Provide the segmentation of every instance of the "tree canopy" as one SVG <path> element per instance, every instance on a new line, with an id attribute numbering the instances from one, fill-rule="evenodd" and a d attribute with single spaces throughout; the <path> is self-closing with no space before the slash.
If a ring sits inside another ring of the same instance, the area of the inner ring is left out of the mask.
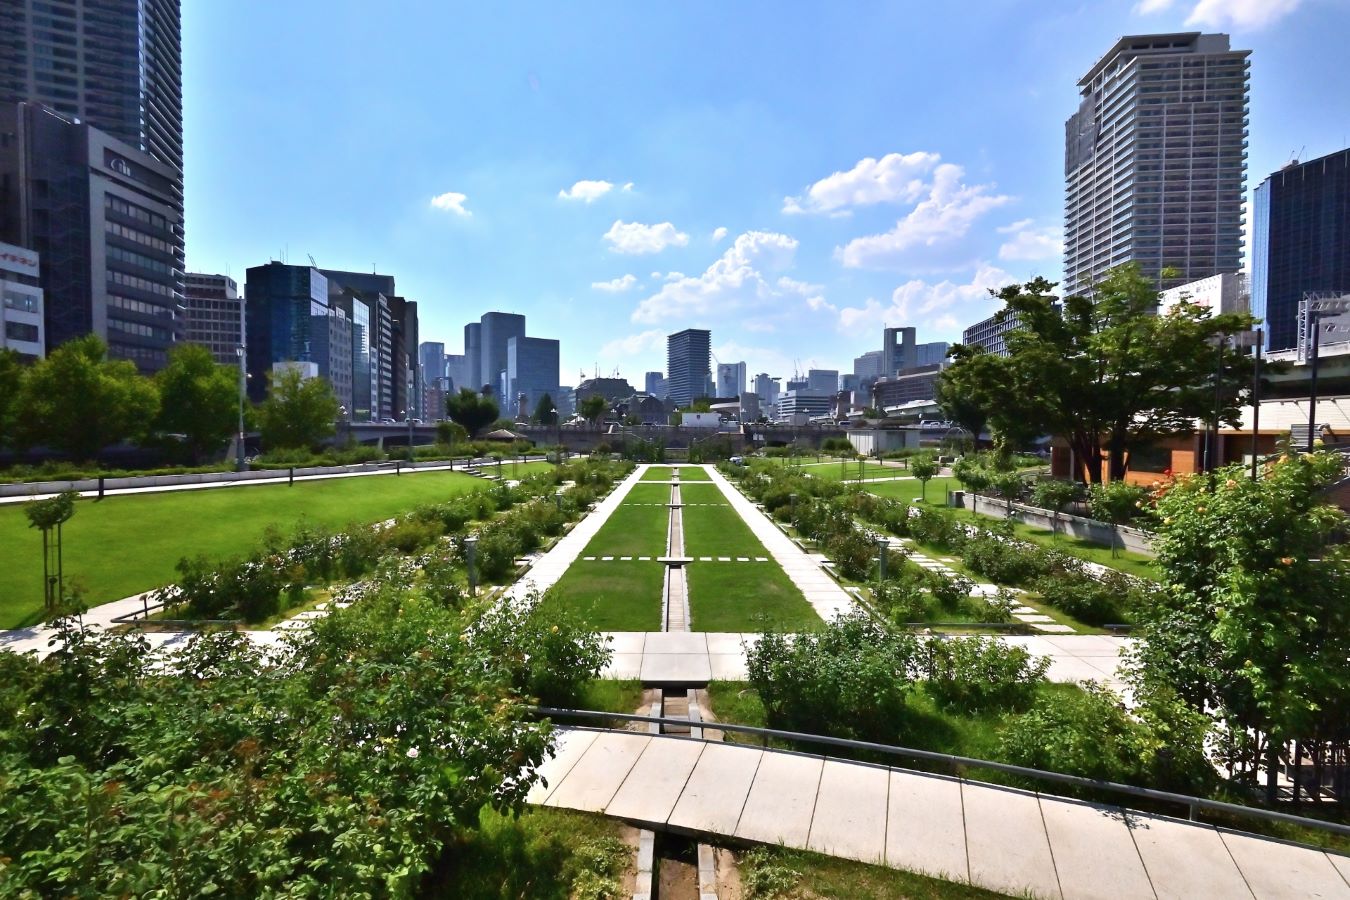
<path id="1" fill-rule="evenodd" d="M 452 421 L 462 426 L 471 438 L 476 437 L 481 430 L 497 420 L 500 412 L 497 402 L 486 394 L 480 395 L 467 388 L 462 388 L 459 392 L 446 398 L 446 412 Z"/>
<path id="2" fill-rule="evenodd" d="M 170 352 L 167 366 L 156 375 L 161 401 L 158 427 L 162 432 L 183 434 L 185 446 L 193 461 L 199 462 L 203 454 L 217 450 L 223 446 L 237 427 L 239 395 L 237 370 L 233 367 L 217 364 L 209 350 L 201 345 L 185 343 L 177 346 Z"/>
<path id="3" fill-rule="evenodd" d="M 540 398 L 535 407 L 533 415 L 533 421 L 538 424 L 547 425 L 554 424 L 557 420 L 557 413 L 556 406 L 550 394 L 544 393 Z"/>
<path id="4" fill-rule="evenodd" d="M 263 443 L 269 450 L 285 448 L 291 449 L 310 448 L 334 433 L 339 406 L 330 384 L 323 378 L 305 378 L 297 368 L 287 367 L 271 374 L 268 395 L 258 411 L 259 426 Z"/>
<path id="5" fill-rule="evenodd" d="M 159 398 L 154 382 L 139 375 L 133 362 L 107 359 L 107 346 L 95 335 L 90 334 L 64 343 L 29 368 L 22 380 L 17 408 L 22 411 L 16 422 L 17 441 L 23 445 L 44 445 L 70 454 L 75 459 L 92 460 L 103 448 L 147 433 L 159 410 Z"/>
<path id="6" fill-rule="evenodd" d="M 17 352 L 9 349 L 0 349 L 0 447 L 13 445 L 19 410 L 18 402 L 25 370 L 22 358 Z"/>
<path id="7" fill-rule="evenodd" d="M 982 411 L 1006 451 L 1042 433 L 1062 436 L 1069 442 L 1093 483 L 1102 480 L 1100 461 L 1104 459 L 1111 479 L 1123 478 L 1127 451 L 1171 435 L 1191 433 L 1196 419 L 1212 418 L 1218 388 L 1221 421 L 1236 425 L 1240 406 L 1250 392 L 1251 360 L 1243 350 L 1219 343 L 1221 337 L 1251 330 L 1253 319 L 1246 314 L 1210 314 L 1210 310 L 1183 302 L 1156 316 L 1157 288 L 1133 264 L 1115 268 L 1097 285 L 1094 297 L 1072 296 L 1061 301 L 1051 293 L 1055 285 L 1042 278 L 1005 288 L 994 295 L 1006 304 L 1001 315 L 1017 315 L 1020 325 L 1005 336 L 1009 355 L 1000 358 L 960 344 L 950 353 L 956 361 L 939 379 L 945 408 L 969 429 Z"/>
<path id="8" fill-rule="evenodd" d="M 578 411 L 584 418 L 593 423 L 599 420 L 609 408 L 608 402 L 602 395 L 592 394 L 582 399 L 578 406 Z"/>

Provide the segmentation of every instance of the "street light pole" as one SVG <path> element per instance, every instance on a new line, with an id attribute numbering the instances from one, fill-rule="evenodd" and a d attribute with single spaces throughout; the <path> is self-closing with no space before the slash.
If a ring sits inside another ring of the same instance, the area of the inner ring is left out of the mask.
<path id="1" fill-rule="evenodd" d="M 1253 416 L 1252 421 L 1251 478 L 1254 482 L 1258 476 L 1258 450 L 1260 407 L 1260 375 L 1263 344 L 1263 330 L 1258 328 L 1255 334 L 1255 360 L 1254 364 L 1252 402 Z"/>
<path id="2" fill-rule="evenodd" d="M 240 344 L 236 350 L 239 363 L 238 431 L 236 449 L 236 471 L 243 471 L 246 465 L 245 460 L 245 436 L 244 409 L 246 390 L 246 345 Z"/>
<path id="3" fill-rule="evenodd" d="M 1316 409 L 1318 385 L 1318 358 L 1320 342 L 1320 310 L 1310 309 L 1308 313 L 1312 320 L 1313 334 L 1311 355 L 1309 418 L 1306 451 L 1311 453 L 1314 448 L 1316 421 Z"/>

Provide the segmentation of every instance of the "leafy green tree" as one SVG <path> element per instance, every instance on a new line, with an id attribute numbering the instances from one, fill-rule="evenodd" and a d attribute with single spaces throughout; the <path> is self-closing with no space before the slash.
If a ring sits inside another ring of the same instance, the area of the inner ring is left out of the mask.
<path id="1" fill-rule="evenodd" d="M 578 406 L 578 411 L 585 419 L 593 424 L 599 420 L 608 409 L 608 403 L 604 397 L 597 394 L 593 394 L 582 399 Z"/>
<path id="2" fill-rule="evenodd" d="M 468 442 L 468 432 L 463 426 L 456 422 L 443 421 L 436 424 L 437 443 L 452 446 Z"/>
<path id="3" fill-rule="evenodd" d="M 1008 314 L 1017 314 L 1021 325 L 1007 335 L 1008 357 L 995 357 L 958 346 L 951 354 L 956 361 L 943 375 L 945 397 L 957 393 L 985 410 L 992 428 L 1005 436 L 1005 450 L 1037 434 L 1059 434 L 1067 440 L 1093 483 L 1102 481 L 1101 459 L 1112 481 L 1124 477 L 1128 449 L 1166 436 L 1191 433 L 1195 421 L 1213 416 L 1217 367 L 1221 420 L 1235 425 L 1250 389 L 1252 361 L 1242 349 L 1215 345 L 1221 336 L 1249 330 L 1254 320 L 1247 314 L 1210 314 L 1209 310 L 1184 302 L 1157 316 L 1157 289 L 1132 263 L 1111 270 L 1097 286 L 1093 297 L 1071 296 L 1061 302 L 1052 294 L 1053 284 L 1041 278 L 997 292 Z"/>
<path id="4" fill-rule="evenodd" d="M 926 502 L 926 488 L 928 481 L 937 475 L 939 468 L 937 461 L 931 456 L 926 455 L 913 458 L 910 463 L 909 468 L 914 477 L 921 481 L 922 494 L 924 502 Z"/>
<path id="5" fill-rule="evenodd" d="M 14 444 L 15 430 L 19 417 L 19 402 L 25 371 L 25 367 L 19 354 L 11 349 L 0 349 L 0 447 Z"/>
<path id="6" fill-rule="evenodd" d="M 556 406 L 550 394 L 544 393 L 540 398 L 536 405 L 533 415 L 533 421 L 538 424 L 545 425 L 549 425 L 554 424 L 557 420 L 557 413 Z"/>
<path id="7" fill-rule="evenodd" d="M 992 487 L 1006 500 L 1006 515 L 1010 518 L 1012 514 L 1012 504 L 1019 499 L 1024 488 L 1024 483 L 1019 475 L 1014 471 L 996 473 L 992 479 Z"/>
<path id="8" fill-rule="evenodd" d="M 1320 452 L 1282 457 L 1253 482 L 1238 465 L 1208 475 L 1183 478 L 1161 492 L 1157 500 L 1158 527 L 1154 547 L 1164 587 L 1136 613 L 1142 637 L 1135 650 L 1135 680 L 1142 688 L 1170 688 L 1196 711 L 1209 711 L 1220 725 L 1220 760 L 1249 782 L 1255 780 L 1258 763 L 1266 770 L 1268 798 L 1273 803 L 1280 756 L 1291 741 L 1315 748 L 1350 741 L 1350 548 L 1338 540 L 1350 519 L 1326 498 L 1325 489 L 1342 477 L 1342 457 L 1336 452 Z"/>
<path id="9" fill-rule="evenodd" d="M 140 376 L 131 361 L 106 359 L 107 348 L 101 339 L 92 334 L 66 342 L 30 368 L 24 378 L 17 407 L 23 412 L 17 424 L 17 437 L 20 444 L 49 446 L 81 460 L 93 459 L 102 448 L 126 440 L 145 436 L 159 411 L 159 397 L 153 380 Z"/>
<path id="10" fill-rule="evenodd" d="M 160 395 L 160 412 L 157 425 L 162 432 L 184 434 L 186 448 L 195 464 L 203 455 L 220 449 L 237 428 L 239 395 L 238 372 L 235 367 L 217 364 L 208 349 L 200 345 L 184 342 L 170 352 L 167 366 L 155 376 Z"/>
<path id="11" fill-rule="evenodd" d="M 1073 482 L 1056 479 L 1042 479 L 1037 482 L 1032 491 L 1032 499 L 1033 505 L 1052 511 L 1052 538 L 1057 541 L 1060 511 L 1076 498 L 1078 488 Z"/>
<path id="12" fill-rule="evenodd" d="M 477 394 L 468 388 L 462 388 L 459 392 L 446 398 L 446 412 L 452 421 L 462 426 L 471 438 L 476 437 L 484 428 L 497 420 L 500 412 L 498 404 L 490 396 Z"/>
<path id="13" fill-rule="evenodd" d="M 271 374 L 268 395 L 257 411 L 262 441 L 269 450 L 311 448 L 334 433 L 339 406 L 330 384 L 323 378 L 305 378 L 297 368 L 287 367 Z"/>

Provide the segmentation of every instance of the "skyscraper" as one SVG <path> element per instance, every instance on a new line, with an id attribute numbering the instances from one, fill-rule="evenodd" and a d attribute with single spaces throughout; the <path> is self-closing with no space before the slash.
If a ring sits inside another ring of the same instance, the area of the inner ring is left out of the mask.
<path id="1" fill-rule="evenodd" d="M 668 398 L 679 407 L 686 407 L 697 397 L 704 396 L 708 389 L 710 374 L 710 331 L 702 329 L 687 329 L 667 336 L 667 362 Z"/>
<path id="2" fill-rule="evenodd" d="M 37 0 L 4 0 L 3 17 L 6 38 L 0 41 L 0 99 L 39 103 L 68 116 L 75 117 L 173 168 L 178 174 L 178 212 L 181 220 L 183 145 L 180 0 L 64 0 L 50 3 Z"/>
<path id="3" fill-rule="evenodd" d="M 645 392 L 661 399 L 665 398 L 667 389 L 666 380 L 661 372 L 657 371 L 650 371 L 645 373 L 644 384 L 644 390 Z"/>
<path id="4" fill-rule="evenodd" d="M 183 337 L 182 307 L 184 258 L 177 170 L 99 130 L 29 102 L 0 103 L 0 240 L 35 251 L 40 257 L 40 280 L 45 293 L 45 338 L 48 351 L 73 338 L 92 333 L 106 340 L 111 358 L 132 360 L 145 373 L 164 367 L 169 349 Z"/>
<path id="5" fill-rule="evenodd" d="M 1343 150 L 1305 163 L 1289 165 L 1267 178 L 1255 189 L 1250 290 L 1253 315 L 1263 319 L 1268 350 L 1283 350 L 1297 347 L 1297 311 L 1305 292 L 1350 292 L 1350 150 Z"/>
<path id="6" fill-rule="evenodd" d="M 1248 50 L 1231 50 L 1228 34 L 1185 33 L 1122 37 L 1080 80 L 1080 108 L 1066 122 L 1065 165 L 1066 186 L 1064 291 L 1085 294 L 1110 268 L 1133 261 L 1144 275 L 1162 289 L 1240 268 L 1247 129 Z M 1161 279 L 1162 268 L 1177 269 L 1175 279 Z"/>
<path id="7" fill-rule="evenodd" d="M 721 398 L 738 397 L 746 390 L 746 365 L 743 361 L 734 363 L 719 363 L 717 367 L 716 396 Z"/>
<path id="8" fill-rule="evenodd" d="M 507 346 L 507 377 L 506 392 L 500 407 L 504 415 L 523 412 L 518 407 L 520 395 L 524 395 L 524 417 L 532 416 L 540 400 L 547 394 L 556 408 L 560 390 L 560 345 L 557 339 L 522 337 L 511 337 Z"/>
<path id="9" fill-rule="evenodd" d="M 247 340 L 246 354 L 249 377 L 248 394 L 253 401 L 260 402 L 266 395 L 269 376 L 277 364 L 310 363 L 317 367 L 317 374 L 329 381 L 340 404 L 350 417 L 356 407 L 353 389 L 353 335 L 352 320 L 341 306 L 329 304 L 329 281 L 320 271 L 308 266 L 293 266 L 274 261 L 264 266 L 253 267 L 246 270 L 246 301 L 245 324 Z"/>
<path id="10" fill-rule="evenodd" d="M 498 312 L 488 312 L 481 317 L 480 367 L 479 374 L 480 385 L 491 385 L 493 393 L 501 395 L 505 389 L 503 376 L 507 368 L 507 347 L 511 338 L 524 338 L 526 334 L 526 321 L 523 315 Z M 501 397 L 503 413 L 513 398 Z"/>
<path id="11" fill-rule="evenodd" d="M 478 392 L 484 385 L 481 376 L 482 369 L 481 348 L 481 323 L 477 322 L 465 324 L 464 331 L 464 374 L 463 383 L 456 383 L 456 390 L 467 388 Z"/>
<path id="12" fill-rule="evenodd" d="M 237 350 L 244 343 L 243 326 L 243 301 L 238 292 L 236 282 L 229 275 L 189 273 L 185 275 L 185 291 L 184 339 L 188 342 L 200 344 L 210 350 L 217 363 L 238 366 Z"/>
<path id="13" fill-rule="evenodd" d="M 883 341 L 881 371 L 881 377 L 893 377 L 901 371 L 914 366 L 916 331 L 915 327 L 888 327 L 883 329 Z"/>

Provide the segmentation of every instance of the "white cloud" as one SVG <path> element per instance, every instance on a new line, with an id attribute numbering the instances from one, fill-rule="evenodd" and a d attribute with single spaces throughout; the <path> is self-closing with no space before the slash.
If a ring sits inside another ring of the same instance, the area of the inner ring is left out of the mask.
<path id="1" fill-rule="evenodd" d="M 671 246 L 686 246 L 689 239 L 687 234 L 679 231 L 670 222 L 648 225 L 636 222 L 626 223 L 617 219 L 603 238 L 610 243 L 610 249 L 615 252 L 629 254 L 644 254 L 657 253 Z"/>
<path id="2" fill-rule="evenodd" d="M 1185 21 L 1185 25 L 1242 30 L 1258 30 L 1273 24 L 1298 9 L 1303 0 L 1196 0 Z M 1147 15 L 1170 11 L 1176 4 L 1175 0 L 1142 0 L 1133 8 L 1136 14 Z M 1190 4 L 1188 0 L 1180 5 L 1184 8 Z"/>
<path id="3" fill-rule="evenodd" d="M 627 274 L 605 282 L 592 282 L 590 286 L 594 289 L 610 293 L 620 293 L 628 290 L 636 284 L 638 279 L 632 274 Z"/>
<path id="4" fill-rule="evenodd" d="M 962 182 L 964 170 L 955 164 L 942 164 L 934 171 L 933 180 L 925 198 L 891 230 L 885 233 L 857 238 L 835 251 L 836 258 L 848 268 L 887 268 L 905 264 L 920 265 L 933 262 L 936 248 L 945 249 L 966 235 L 973 223 L 986 213 L 1011 201 L 1009 196 L 989 193 L 990 185 L 967 185 Z"/>
<path id="5" fill-rule="evenodd" d="M 628 182 L 623 185 L 621 190 L 624 192 L 632 192 L 634 186 L 634 182 Z"/>
<path id="6" fill-rule="evenodd" d="M 642 332 L 630 335 L 610 341 L 603 345 L 600 351 L 600 355 L 607 360 L 611 359 L 616 356 L 625 357 L 631 357 L 647 352 L 657 351 L 664 348 L 666 335 L 664 331 L 657 329 L 651 329 Z"/>
<path id="7" fill-rule="evenodd" d="M 797 239 L 779 233 L 752 231 L 738 236 L 732 245 L 702 275 L 689 277 L 669 272 L 666 282 L 657 292 L 641 302 L 632 315 L 632 321 L 653 323 L 668 319 L 687 319 L 714 314 L 722 315 L 749 307 L 775 304 L 790 296 L 804 297 L 820 289 L 785 277 L 772 281 L 763 272 L 781 272 L 792 265 L 798 245 Z"/>
<path id="8" fill-rule="evenodd" d="M 948 339 L 959 339 L 958 324 L 970 324 L 990 314 L 996 305 L 988 293 L 1016 281 L 1009 274 L 984 262 L 980 264 L 969 282 L 958 284 L 949 280 L 933 283 L 915 279 L 901 285 L 894 290 L 888 304 L 884 305 L 873 298 L 868 298 L 862 306 L 837 308 L 839 331 L 848 333 L 866 332 L 890 325 L 915 325 L 932 332 L 945 332 Z M 935 334 L 939 339 L 945 335 Z"/>
<path id="9" fill-rule="evenodd" d="M 890 153 L 878 160 L 870 157 L 861 160 L 848 172 L 837 171 L 811 185 L 801 196 L 785 198 L 782 211 L 787 214 L 826 213 L 833 215 L 849 215 L 851 207 L 885 203 L 911 203 L 917 201 L 928 189 L 925 179 L 939 162 L 939 154 L 920 151 L 908 154 Z"/>
<path id="10" fill-rule="evenodd" d="M 726 237 L 728 233 L 728 229 L 725 227 L 717 227 L 712 233 L 711 237 L 714 244 L 718 243 Z"/>
<path id="11" fill-rule="evenodd" d="M 559 191 L 558 198 L 568 200 L 579 200 L 589 204 L 608 193 L 614 186 L 611 182 L 600 180 L 581 180 L 573 184 L 570 189 Z M 626 191 L 632 185 L 630 185 L 625 187 Z"/>
<path id="12" fill-rule="evenodd" d="M 473 214 L 465 208 L 464 204 L 467 199 L 466 194 L 455 192 L 447 192 L 431 198 L 430 205 L 437 209 L 450 212 L 463 217 L 469 217 Z"/>
<path id="13" fill-rule="evenodd" d="M 997 229 L 999 233 L 1013 235 L 1010 239 L 999 247 L 998 255 L 1001 260 L 1012 261 L 1037 261 L 1057 258 L 1063 254 L 1063 243 L 1062 230 L 1059 226 L 1035 227 L 1032 219 L 1025 219 Z"/>

